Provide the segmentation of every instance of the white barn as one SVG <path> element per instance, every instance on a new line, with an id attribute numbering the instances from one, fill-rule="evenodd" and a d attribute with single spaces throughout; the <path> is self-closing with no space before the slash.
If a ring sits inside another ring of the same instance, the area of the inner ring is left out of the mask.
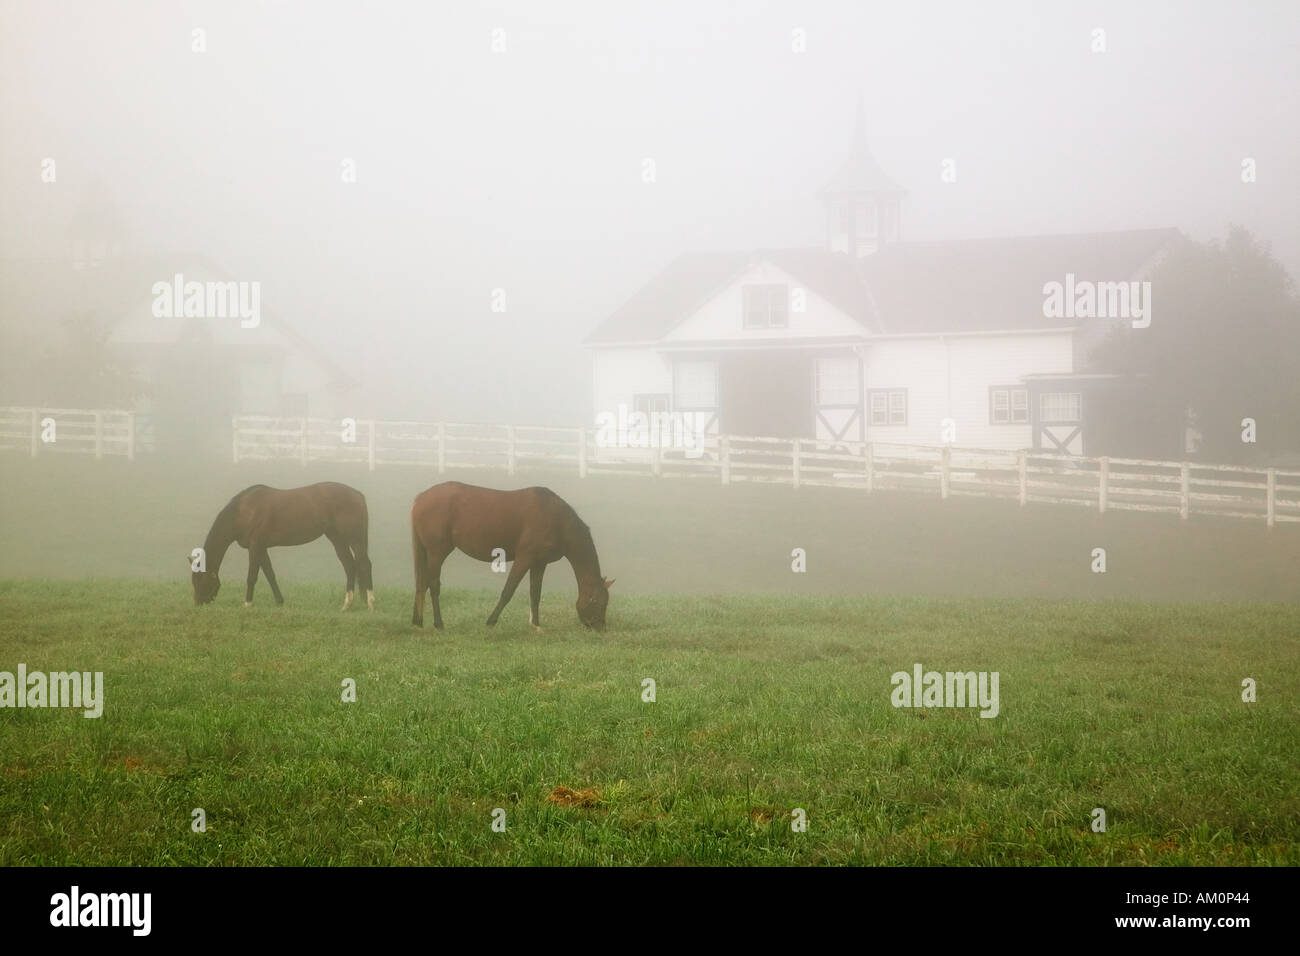
<path id="1" fill-rule="evenodd" d="M 826 244 L 818 248 L 684 254 L 670 264 L 584 340 L 593 355 L 595 417 L 617 416 L 621 405 L 631 412 L 692 413 L 707 433 L 996 448 L 1039 448 L 1095 454 L 1108 443 L 1105 417 L 1115 406 L 1116 383 L 1087 371 L 1087 353 L 1110 325 L 1100 318 L 1045 319 L 1044 284 L 1054 281 L 1126 282 L 1143 278 L 1180 235 L 1175 229 L 914 243 L 902 240 L 901 189 L 883 173 L 867 147 L 861 106 L 851 155 L 820 195 L 826 207 Z"/>

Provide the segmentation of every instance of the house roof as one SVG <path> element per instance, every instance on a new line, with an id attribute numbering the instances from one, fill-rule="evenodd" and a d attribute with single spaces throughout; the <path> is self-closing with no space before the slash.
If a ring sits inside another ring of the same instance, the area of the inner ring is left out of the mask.
<path id="1" fill-rule="evenodd" d="M 754 261 L 770 262 L 806 284 L 808 288 L 874 333 L 900 335 L 1033 330 L 1079 324 L 1083 319 L 1044 319 L 1042 285 L 1073 273 L 1078 281 L 1124 281 L 1134 278 L 1180 235 L 1177 229 L 1149 229 L 1106 233 L 898 243 L 860 259 L 818 248 L 730 253 L 685 254 L 672 262 L 584 340 L 593 345 L 658 341 L 739 276 Z"/>
<path id="2" fill-rule="evenodd" d="M 876 328 L 874 304 L 851 258 L 846 254 L 814 248 L 745 252 L 693 253 L 679 256 L 583 340 L 588 344 L 658 341 L 737 278 L 752 264 L 759 262 L 771 263 L 805 284 L 807 288 L 868 328 Z"/>

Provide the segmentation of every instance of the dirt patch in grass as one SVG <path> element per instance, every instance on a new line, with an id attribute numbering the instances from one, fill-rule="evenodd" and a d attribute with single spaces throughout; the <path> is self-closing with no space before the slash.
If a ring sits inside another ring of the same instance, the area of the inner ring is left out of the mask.
<path id="1" fill-rule="evenodd" d="M 594 788 L 588 788 L 576 790 L 564 785 L 559 785 L 553 789 L 547 798 L 548 802 L 560 806 L 569 807 L 592 808 L 600 806 L 603 800 L 599 791 Z"/>

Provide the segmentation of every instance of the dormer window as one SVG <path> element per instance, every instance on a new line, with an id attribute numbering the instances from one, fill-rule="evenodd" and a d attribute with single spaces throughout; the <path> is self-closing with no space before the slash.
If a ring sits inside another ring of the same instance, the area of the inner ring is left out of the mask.
<path id="1" fill-rule="evenodd" d="M 788 328 L 788 306 L 789 296 L 787 287 L 782 284 L 763 284 L 743 286 L 743 328 L 748 329 Z"/>

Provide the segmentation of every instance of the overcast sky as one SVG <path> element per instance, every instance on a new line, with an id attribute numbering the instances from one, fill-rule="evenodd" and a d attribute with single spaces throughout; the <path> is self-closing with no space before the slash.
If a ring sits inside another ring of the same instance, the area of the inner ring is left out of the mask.
<path id="1" fill-rule="evenodd" d="M 99 180 L 120 205 L 135 253 L 200 253 L 263 285 L 263 305 L 320 343 L 393 407 L 430 417 L 574 423 L 591 415 L 588 361 L 578 341 L 679 252 L 821 244 L 825 219 L 815 193 L 847 155 L 858 94 L 865 100 L 870 145 L 882 167 L 908 190 L 901 215 L 906 239 L 934 239 L 1176 226 L 1198 240 L 1223 235 L 1234 221 L 1268 242 L 1294 275 L 1300 273 L 1300 4 L 1153 2 L 758 3 L 688 2 L 349 3 L 341 2 L 2 2 L 0 16 L 0 255 L 18 257 L 56 252 L 77 199 Z M 44 157 L 57 159 L 58 184 L 39 181 Z M 1244 157 L 1257 160 L 1258 182 L 1241 183 Z M 492 289 L 506 289 L 507 313 L 491 312 Z M 956 159 L 957 182 L 940 181 L 941 162 Z M 357 183 L 341 182 L 343 159 L 356 160 Z M 657 183 L 642 182 L 643 159 L 656 161 Z M 1105 29 L 1106 52 L 1092 53 L 1094 27 Z M 193 52 L 193 29 L 205 30 L 206 53 Z M 794 30 L 804 30 L 806 52 L 792 50 Z M 505 52 L 493 52 L 493 30 L 504 31 Z"/>

